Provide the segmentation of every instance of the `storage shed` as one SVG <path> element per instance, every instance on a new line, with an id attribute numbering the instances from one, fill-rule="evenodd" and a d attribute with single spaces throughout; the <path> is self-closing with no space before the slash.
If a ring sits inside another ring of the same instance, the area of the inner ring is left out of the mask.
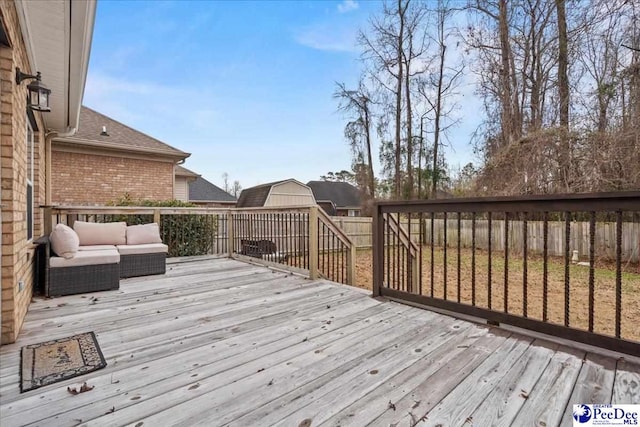
<path id="1" fill-rule="evenodd" d="M 294 179 L 285 180 L 268 183 L 245 189 L 241 193 L 237 203 L 237 208 L 252 207 L 265 207 L 300 206 L 315 205 L 316 201 L 310 187 Z"/>

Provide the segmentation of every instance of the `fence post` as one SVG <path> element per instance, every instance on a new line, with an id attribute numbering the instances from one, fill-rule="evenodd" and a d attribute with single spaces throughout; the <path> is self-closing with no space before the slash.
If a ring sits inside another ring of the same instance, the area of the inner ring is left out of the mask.
<path id="1" fill-rule="evenodd" d="M 311 206 L 309 209 L 309 215 L 308 219 L 309 223 L 309 275 L 310 279 L 314 280 L 318 279 L 318 250 L 319 244 L 318 221 L 318 206 Z"/>
<path id="2" fill-rule="evenodd" d="M 373 273 L 372 296 L 377 297 L 381 295 L 381 289 L 383 278 L 383 253 L 384 249 L 383 246 L 384 242 L 382 214 L 379 206 L 376 202 L 374 206 L 372 233 L 373 259 Z"/>
<path id="3" fill-rule="evenodd" d="M 159 225 L 160 225 L 160 220 L 161 216 L 160 211 L 159 209 L 155 209 L 153 215 L 153 222 L 154 222 Z"/>
<path id="4" fill-rule="evenodd" d="M 227 243 L 228 257 L 231 258 L 233 257 L 234 242 L 234 238 L 233 215 L 233 211 L 229 210 L 227 213 L 226 223 L 227 221 Z"/>

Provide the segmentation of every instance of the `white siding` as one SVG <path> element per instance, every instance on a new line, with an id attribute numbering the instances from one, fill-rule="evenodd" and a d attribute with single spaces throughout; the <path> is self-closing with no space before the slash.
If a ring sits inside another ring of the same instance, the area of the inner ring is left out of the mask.
<path id="1" fill-rule="evenodd" d="M 189 198 L 188 183 L 186 177 L 177 176 L 175 177 L 174 194 L 174 199 L 187 202 Z"/>
<path id="2" fill-rule="evenodd" d="M 264 206 L 273 206 L 315 205 L 316 201 L 310 188 L 297 182 L 290 181 L 275 185 L 274 184 Z"/>

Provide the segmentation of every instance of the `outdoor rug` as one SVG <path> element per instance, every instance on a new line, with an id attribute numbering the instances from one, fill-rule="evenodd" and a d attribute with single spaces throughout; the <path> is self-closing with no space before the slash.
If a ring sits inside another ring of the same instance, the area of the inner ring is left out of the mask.
<path id="1" fill-rule="evenodd" d="M 88 332 L 69 337 L 26 346 L 21 348 L 21 393 L 81 375 L 103 368 L 107 365 L 97 342 L 94 332 Z"/>

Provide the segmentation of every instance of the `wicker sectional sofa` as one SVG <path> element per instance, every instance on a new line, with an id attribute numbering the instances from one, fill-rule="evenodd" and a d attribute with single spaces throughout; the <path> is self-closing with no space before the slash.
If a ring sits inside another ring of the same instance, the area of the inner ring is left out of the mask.
<path id="1" fill-rule="evenodd" d="M 73 230 L 59 223 L 51 236 L 39 239 L 39 243 L 45 244 L 45 261 L 44 287 L 46 296 L 57 296 L 118 289 L 120 278 L 124 278 L 166 273 L 166 258 L 168 247 L 161 242 L 157 224 L 149 224 L 127 227 L 126 223 L 90 223 L 75 221 Z M 75 251 L 67 249 L 69 245 L 60 244 L 60 233 L 65 234 L 62 240 L 67 239 L 72 241 L 77 238 L 78 243 Z"/>

